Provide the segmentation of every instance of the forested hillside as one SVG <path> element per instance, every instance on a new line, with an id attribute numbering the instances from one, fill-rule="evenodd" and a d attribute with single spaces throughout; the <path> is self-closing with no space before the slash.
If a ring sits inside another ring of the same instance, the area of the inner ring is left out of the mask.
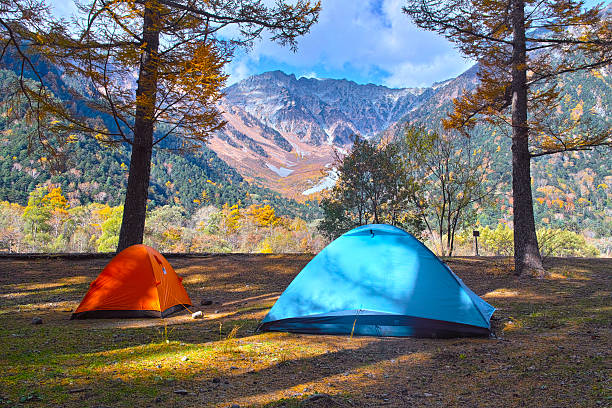
<path id="1" fill-rule="evenodd" d="M 113 206 L 121 204 L 127 182 L 129 155 L 125 146 L 107 146 L 90 137 L 77 134 L 71 135 L 67 144 L 62 147 L 62 156 L 66 158 L 61 169 L 53 169 L 47 152 L 35 143 L 30 143 L 26 135 L 33 129 L 24 119 L 11 119 L 5 110 L 0 116 L 0 199 L 23 205 L 27 203 L 29 194 L 39 185 L 57 185 L 61 187 L 71 206 L 83 205 L 95 202 Z M 196 152 L 182 154 L 166 147 L 172 147 L 172 140 L 168 140 L 154 154 L 152 162 L 152 175 L 149 196 L 149 204 L 151 208 L 167 205 L 180 205 L 190 214 L 203 205 L 212 205 L 220 207 L 224 204 L 233 205 L 238 204 L 246 206 L 253 203 L 270 204 L 276 208 L 279 214 L 309 218 L 316 217 L 318 207 L 312 203 L 300 204 L 282 197 L 277 193 L 265 188 L 255 186 L 245 181 L 242 176 L 218 157 L 215 152 L 205 147 Z M 2 69 L 0 73 L 0 89 L 5 89 L 17 78 L 12 70 Z M 58 76 L 56 90 L 69 88 Z M 47 75 L 58 75 L 50 69 Z M 67 97 L 68 93 L 58 92 Z"/>
<path id="2" fill-rule="evenodd" d="M 535 158 L 532 162 L 532 178 L 534 186 L 534 200 L 537 224 L 544 227 L 565 228 L 591 236 L 612 237 L 612 160 L 609 148 L 601 147 L 592 150 L 554 154 Z M 550 113 L 551 122 L 559 123 L 563 120 L 576 121 L 584 118 L 587 126 L 601 132 L 609 131 L 612 126 L 612 80 L 610 68 L 563 75 L 557 85 L 562 99 L 558 110 Z M 499 183 L 494 205 L 480 210 L 479 223 L 495 227 L 498 223 L 506 223 L 512 221 L 511 176 L 511 142 L 508 129 L 502 129 L 483 124 L 476 127 L 469 135 L 474 148 L 489 152 L 492 158 L 491 167 L 499 175 L 493 180 Z M 439 85 L 426 102 L 410 112 L 386 133 L 387 137 L 402 138 L 402 128 L 407 124 L 418 124 L 435 128 L 453 107 L 452 99 L 465 90 L 472 90 L 477 83 L 477 65 L 457 78 Z"/>

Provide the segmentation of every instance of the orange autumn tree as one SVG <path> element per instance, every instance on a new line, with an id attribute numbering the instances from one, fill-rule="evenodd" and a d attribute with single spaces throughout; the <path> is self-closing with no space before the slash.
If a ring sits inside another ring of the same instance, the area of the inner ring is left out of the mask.
<path id="1" fill-rule="evenodd" d="M 601 128 L 588 126 L 574 117 L 564 120 L 554 113 L 559 105 L 560 93 L 552 80 L 562 74 L 608 66 L 612 61 L 612 25 L 609 10 L 602 10 L 601 6 L 586 10 L 583 1 L 565 0 L 417 0 L 407 2 L 403 9 L 419 27 L 441 34 L 454 43 L 461 52 L 479 63 L 479 85 L 475 91 L 456 99 L 454 111 L 445 122 L 445 127 L 466 130 L 472 128 L 482 120 L 497 126 L 507 126 L 511 129 L 512 149 L 514 240 L 515 275 L 530 271 L 541 276 L 543 268 L 536 235 L 531 184 L 530 163 L 534 157 L 566 151 L 590 149 L 595 146 L 612 144 L 610 126 Z"/>
<path id="2" fill-rule="evenodd" d="M 62 227 L 65 221 L 69 218 L 69 214 L 67 210 L 69 206 L 66 199 L 63 195 L 61 187 L 45 186 L 41 186 L 32 191 L 29 196 L 28 203 L 24 210 L 23 217 L 25 222 L 26 236 L 26 240 L 31 246 L 37 250 L 49 250 L 61 246 L 62 234 Z"/>
<path id="3" fill-rule="evenodd" d="M 253 204 L 246 209 L 246 214 L 252 218 L 256 226 L 265 228 L 270 227 L 277 225 L 281 222 L 280 218 L 276 216 L 275 209 L 268 204 L 264 205 Z"/>
<path id="4" fill-rule="evenodd" d="M 67 75 L 81 80 L 82 93 L 73 92 L 72 98 L 80 98 L 87 106 L 87 110 L 76 111 L 72 105 L 52 98 L 44 78 L 24 89 L 25 96 L 43 106 L 38 111 L 43 123 L 56 134 L 68 136 L 75 133 L 89 134 L 106 144 L 128 144 L 132 150 L 123 216 L 117 251 L 142 242 L 144 229 L 153 148 L 171 135 L 180 141 L 171 147 L 179 149 L 196 148 L 206 142 L 209 135 L 224 125 L 216 106 L 226 79 L 223 69 L 237 47 L 247 47 L 266 30 L 271 39 L 295 49 L 297 37 L 307 33 L 318 17 L 321 4 L 304 0 L 276 1 L 272 7 L 259 0 L 90 0 L 77 5 L 81 14 L 70 23 L 63 21 L 34 33 L 28 47 L 60 67 Z"/>

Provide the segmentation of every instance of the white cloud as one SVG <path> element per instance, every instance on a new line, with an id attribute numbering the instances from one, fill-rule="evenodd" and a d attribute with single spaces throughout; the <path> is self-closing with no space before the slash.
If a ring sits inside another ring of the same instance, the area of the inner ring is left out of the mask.
<path id="1" fill-rule="evenodd" d="M 318 78 L 332 75 L 351 79 L 356 76 L 373 82 L 402 87 L 423 86 L 458 75 L 470 66 L 447 41 L 436 34 L 422 30 L 413 25 L 408 16 L 401 11 L 404 0 L 325 0 L 318 24 L 313 26 L 310 33 L 299 39 L 297 54 L 270 41 L 258 41 L 250 53 L 239 57 L 232 65 L 236 64 L 250 67 L 253 72 L 272 69 L 274 61 L 281 67 L 293 68 L 297 72 L 314 72 Z"/>
<path id="2" fill-rule="evenodd" d="M 228 86 L 247 78 L 255 73 L 249 68 L 248 63 L 248 59 L 243 58 L 235 61 L 225 66 L 225 71 L 229 76 L 226 85 Z"/>
<path id="3" fill-rule="evenodd" d="M 415 64 L 408 62 L 398 64 L 390 68 L 390 75 L 383 79 L 383 85 L 393 88 L 404 87 L 408 84 L 412 87 L 424 87 L 431 86 L 434 81 L 442 81 L 459 74 L 468 69 L 474 63 L 467 60 L 458 60 L 452 56 L 446 55 L 442 55 L 437 57 L 432 61 L 427 63 Z"/>
<path id="4" fill-rule="evenodd" d="M 313 71 L 312 71 L 305 73 L 299 76 L 300 78 L 317 79 L 318 79 L 317 73 Z"/>

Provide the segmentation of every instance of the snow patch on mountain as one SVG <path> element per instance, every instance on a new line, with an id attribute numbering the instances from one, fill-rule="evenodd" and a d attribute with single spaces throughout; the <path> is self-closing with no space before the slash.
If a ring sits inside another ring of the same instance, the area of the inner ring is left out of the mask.
<path id="1" fill-rule="evenodd" d="M 334 187 L 338 179 L 338 173 L 336 168 L 332 168 L 328 173 L 328 175 L 323 178 L 316 184 L 312 187 L 302 192 L 302 195 L 310 195 L 324 190 L 329 189 Z"/>
<path id="2" fill-rule="evenodd" d="M 277 167 L 271 164 L 266 162 L 265 165 L 271 170 L 281 177 L 286 177 L 290 175 L 293 171 L 293 170 L 282 167 Z"/>
<path id="3" fill-rule="evenodd" d="M 338 146 L 335 146 L 335 150 L 341 154 L 343 156 L 344 156 L 348 155 L 348 150 Z"/>

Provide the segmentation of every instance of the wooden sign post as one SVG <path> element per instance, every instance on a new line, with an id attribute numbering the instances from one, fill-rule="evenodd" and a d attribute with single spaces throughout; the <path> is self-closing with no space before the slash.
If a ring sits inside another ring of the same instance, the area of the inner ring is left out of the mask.
<path id="1" fill-rule="evenodd" d="M 475 256 L 479 256 L 478 245 L 478 239 L 479 235 L 480 235 L 478 230 L 473 230 L 473 234 L 475 241 Z"/>

